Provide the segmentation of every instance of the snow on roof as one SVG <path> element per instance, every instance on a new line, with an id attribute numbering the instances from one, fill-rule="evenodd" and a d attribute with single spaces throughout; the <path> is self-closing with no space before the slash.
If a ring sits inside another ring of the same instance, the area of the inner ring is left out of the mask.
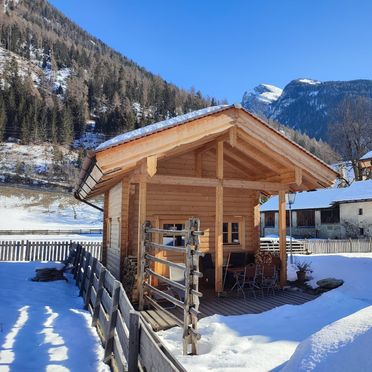
<path id="1" fill-rule="evenodd" d="M 372 157 L 372 151 L 370 151 L 368 152 L 359 159 L 362 160 L 371 159 Z"/>
<path id="2" fill-rule="evenodd" d="M 368 180 L 366 181 L 361 181 L 355 182 L 350 186 L 346 188 L 331 188 L 314 191 L 297 193 L 294 204 L 292 206 L 292 210 L 327 208 L 338 202 L 340 203 L 348 201 L 355 201 L 368 199 L 372 199 L 372 180 Z M 261 212 L 270 211 L 278 211 L 278 196 L 274 196 L 261 206 Z"/>
<path id="3" fill-rule="evenodd" d="M 215 113 L 224 110 L 228 108 L 233 107 L 233 105 L 220 105 L 218 106 L 213 106 L 191 112 L 175 117 L 162 121 L 131 131 L 121 134 L 99 145 L 96 149 L 96 151 L 101 151 L 111 147 L 119 145 L 163 130 L 203 117 L 212 113 Z"/>

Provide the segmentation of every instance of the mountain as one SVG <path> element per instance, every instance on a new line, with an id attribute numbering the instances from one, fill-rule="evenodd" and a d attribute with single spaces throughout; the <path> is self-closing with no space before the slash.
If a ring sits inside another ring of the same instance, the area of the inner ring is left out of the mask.
<path id="1" fill-rule="evenodd" d="M 278 100 L 281 95 L 283 90 L 275 86 L 267 84 L 260 84 L 253 89 L 253 92 L 245 92 L 242 99 L 242 105 L 250 111 L 264 117 L 269 117 L 270 113 L 270 108 L 272 103 Z"/>
<path id="2" fill-rule="evenodd" d="M 149 123 L 215 104 L 216 100 L 206 97 L 199 91 L 181 89 L 146 70 L 86 32 L 70 20 L 45 0 L 0 0 L 0 141 L 12 137 L 19 139 L 23 144 L 46 142 L 68 145 L 84 134 L 87 122 L 94 122 L 96 131 L 109 136 L 145 125 Z"/>
<path id="3" fill-rule="evenodd" d="M 311 79 L 298 79 L 292 81 L 278 94 L 282 90 L 273 86 L 267 85 L 260 85 L 251 92 L 245 92 L 242 101 L 242 105 L 249 110 L 272 121 L 275 121 L 305 133 L 312 137 L 325 140 L 329 140 L 328 128 L 336 119 L 336 111 L 341 102 L 346 99 L 352 99 L 358 96 L 366 97 L 372 100 L 372 80 L 338 81 L 329 81 L 323 82 Z M 269 95 L 269 99 L 265 98 Z"/>

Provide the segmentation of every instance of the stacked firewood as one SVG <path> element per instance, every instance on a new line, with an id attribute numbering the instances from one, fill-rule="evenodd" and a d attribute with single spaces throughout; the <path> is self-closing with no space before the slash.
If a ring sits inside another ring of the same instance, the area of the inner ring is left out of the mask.
<path id="1" fill-rule="evenodd" d="M 36 276 L 30 280 L 34 281 L 43 282 L 49 281 L 62 280 L 68 281 L 67 280 L 67 279 L 64 275 L 64 271 L 63 269 L 59 270 L 55 268 L 46 268 L 42 269 L 36 269 Z"/>

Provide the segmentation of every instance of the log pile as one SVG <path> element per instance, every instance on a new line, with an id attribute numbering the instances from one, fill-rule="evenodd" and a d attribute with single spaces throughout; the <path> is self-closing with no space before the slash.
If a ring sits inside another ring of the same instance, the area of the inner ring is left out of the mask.
<path id="1" fill-rule="evenodd" d="M 45 268 L 43 269 L 36 269 L 36 276 L 30 280 L 33 280 L 31 281 L 45 282 L 50 281 L 63 280 L 67 281 L 67 279 L 64 275 L 64 270 L 59 270 L 55 268 Z"/>

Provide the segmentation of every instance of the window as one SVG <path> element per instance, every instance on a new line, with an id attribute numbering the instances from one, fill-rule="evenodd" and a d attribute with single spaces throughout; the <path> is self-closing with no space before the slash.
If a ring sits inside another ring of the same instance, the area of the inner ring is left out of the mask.
<path id="1" fill-rule="evenodd" d="M 185 244 L 184 237 L 182 236 L 177 236 L 173 234 L 172 235 L 172 231 L 183 230 L 185 227 L 185 225 L 180 223 L 165 223 L 167 224 L 163 224 L 163 229 L 171 231 L 168 233 L 170 234 L 164 234 L 163 237 L 163 244 L 171 246 L 184 246 Z"/>
<path id="2" fill-rule="evenodd" d="M 237 221 L 231 221 L 229 222 L 224 222 L 223 225 L 223 244 L 240 244 L 241 241 L 240 236 L 240 223 Z"/>
<path id="3" fill-rule="evenodd" d="M 363 215 L 363 208 L 359 208 L 359 215 Z"/>
<path id="4" fill-rule="evenodd" d="M 297 226 L 302 227 L 311 227 L 315 226 L 315 210 L 299 210 L 301 211 L 297 211 Z"/>
<path id="5" fill-rule="evenodd" d="M 265 227 L 275 227 L 275 212 L 265 212 L 264 215 L 264 221 Z"/>
<path id="6" fill-rule="evenodd" d="M 364 228 L 359 228 L 359 235 L 363 236 L 364 234 Z"/>
<path id="7" fill-rule="evenodd" d="M 323 209 L 321 211 L 321 223 L 324 224 L 328 224 L 339 223 L 340 221 L 340 212 L 339 205 L 337 205 L 331 208 Z"/>

